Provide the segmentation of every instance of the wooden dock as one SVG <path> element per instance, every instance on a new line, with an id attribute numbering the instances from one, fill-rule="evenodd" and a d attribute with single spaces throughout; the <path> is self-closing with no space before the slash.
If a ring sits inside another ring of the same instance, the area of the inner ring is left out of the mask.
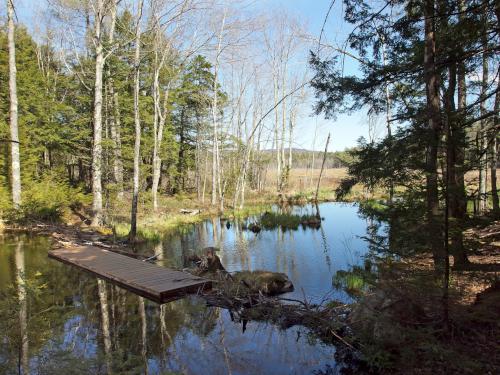
<path id="1" fill-rule="evenodd" d="M 99 278 L 107 280 L 132 292 L 158 303 L 162 303 L 181 298 L 188 294 L 197 293 L 211 288 L 211 281 L 183 272 L 170 269 L 136 259 L 94 246 L 75 246 L 70 248 L 65 248 L 49 251 L 49 257 L 91 273 Z"/>

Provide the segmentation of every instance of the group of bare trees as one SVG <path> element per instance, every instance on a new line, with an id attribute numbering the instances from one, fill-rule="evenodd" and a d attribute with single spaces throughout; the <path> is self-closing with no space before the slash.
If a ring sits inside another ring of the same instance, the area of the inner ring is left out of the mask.
<path id="1" fill-rule="evenodd" d="M 195 98 L 209 109 L 206 115 L 199 111 L 195 133 L 194 166 L 178 160 L 182 189 L 186 188 L 185 180 L 190 179 L 189 189 L 195 189 L 202 202 L 209 191 L 211 204 L 223 211 L 227 203 L 226 196 L 231 193 L 233 207 L 243 206 L 248 188 L 263 189 L 267 167 L 276 168 L 276 191 L 282 191 L 286 186 L 293 159 L 294 131 L 300 118 L 308 109 L 301 105 L 306 102 L 307 60 L 308 47 L 304 28 L 297 19 L 284 13 L 264 15 L 257 11 L 247 13 L 240 8 L 244 2 L 218 2 L 214 0 L 139 1 L 113 0 L 48 1 L 46 32 L 51 34 L 46 47 L 70 75 L 75 77 L 92 98 L 89 122 L 92 137 L 90 153 L 92 205 L 92 224 L 98 226 L 104 223 L 107 197 L 107 184 L 112 181 L 117 199 L 123 199 L 124 192 L 131 191 L 131 237 L 135 236 L 140 191 L 151 190 L 154 211 L 159 209 L 158 193 L 162 188 L 162 181 L 171 180 L 162 157 L 165 153 L 164 135 L 173 133 L 172 104 L 182 82 L 183 70 L 196 55 L 204 55 L 210 66 L 210 87 L 201 99 Z M 17 207 L 21 204 L 20 159 L 17 119 L 14 0 L 7 0 L 10 81 L 11 173 L 12 200 Z M 131 110 L 124 107 L 124 94 L 133 98 L 133 162 L 131 166 L 123 150 L 123 133 L 128 131 L 124 113 Z M 124 85 L 117 82 L 116 68 L 125 61 L 128 65 Z M 140 147 L 145 128 L 152 137 L 152 152 Z M 181 133 L 176 141 L 180 143 L 179 159 L 187 157 Z M 266 149 L 272 149 L 276 159 L 269 160 Z M 123 85 L 130 87 L 130 93 L 123 92 Z M 131 184 L 126 178 L 132 174 Z"/>

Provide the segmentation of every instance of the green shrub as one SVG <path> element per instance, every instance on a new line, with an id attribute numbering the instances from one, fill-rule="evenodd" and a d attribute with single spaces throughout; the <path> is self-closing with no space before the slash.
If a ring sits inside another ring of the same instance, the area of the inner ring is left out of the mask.
<path id="1" fill-rule="evenodd" d="M 12 208 L 12 199 L 8 188 L 0 183 L 0 219 L 4 216 L 6 212 L 9 212 Z"/>
<path id="2" fill-rule="evenodd" d="M 22 203 L 20 209 L 15 211 L 11 209 L 8 213 L 7 218 L 12 221 L 22 222 L 39 221 L 57 222 L 61 220 L 66 213 L 71 209 L 79 209 L 84 205 L 90 203 L 90 197 L 86 195 L 78 188 L 74 188 L 70 186 L 63 180 L 59 179 L 51 174 L 47 174 L 37 181 L 31 181 L 23 186 Z"/>

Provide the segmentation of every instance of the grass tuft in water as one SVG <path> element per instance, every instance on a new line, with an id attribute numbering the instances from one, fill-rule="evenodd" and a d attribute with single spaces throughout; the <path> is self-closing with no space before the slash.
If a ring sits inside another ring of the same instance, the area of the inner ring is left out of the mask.
<path id="1" fill-rule="evenodd" d="M 265 229 L 271 230 L 280 227 L 283 229 L 293 230 L 297 230 L 300 225 L 306 226 L 317 227 L 321 226 L 321 220 L 315 215 L 299 215 L 287 214 L 272 212 L 265 212 L 260 219 L 260 225 Z"/>

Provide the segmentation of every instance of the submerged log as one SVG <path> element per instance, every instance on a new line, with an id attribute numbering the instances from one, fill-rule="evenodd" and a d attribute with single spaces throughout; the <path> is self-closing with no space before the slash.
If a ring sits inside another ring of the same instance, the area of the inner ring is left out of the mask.
<path id="1" fill-rule="evenodd" d="M 199 209 L 180 209 L 179 211 L 181 214 L 195 216 L 193 215 L 197 215 L 201 213 L 201 210 Z"/>

